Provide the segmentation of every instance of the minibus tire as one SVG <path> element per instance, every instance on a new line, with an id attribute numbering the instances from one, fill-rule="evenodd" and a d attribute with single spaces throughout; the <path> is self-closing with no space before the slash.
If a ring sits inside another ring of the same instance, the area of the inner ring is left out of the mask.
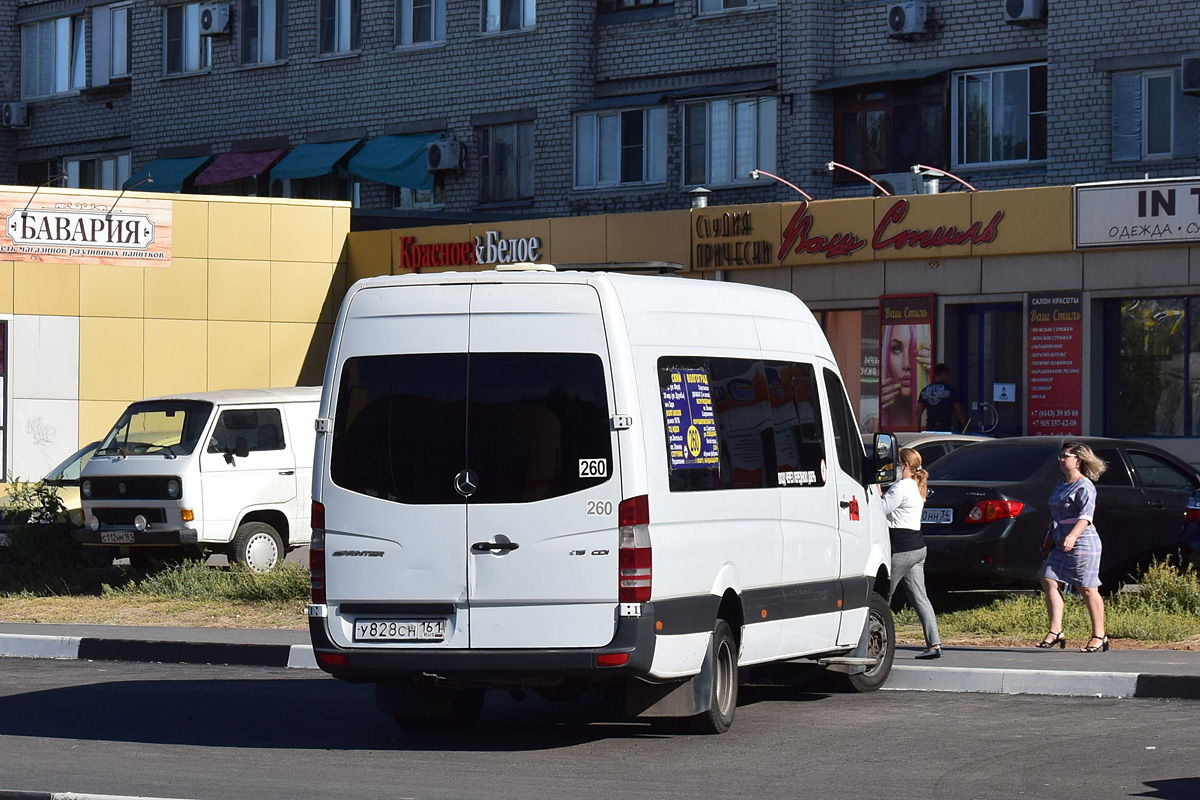
<path id="1" fill-rule="evenodd" d="M 284 551 L 282 539 L 274 527 L 261 521 L 252 521 L 241 524 L 230 547 L 230 560 L 243 565 L 255 572 L 264 573 L 277 568 L 284 558 Z M 273 558 L 269 555 L 273 547 Z"/>
<path id="2" fill-rule="evenodd" d="M 883 686 L 890 674 L 895 652 L 896 641 L 893 615 L 886 599 L 877 593 L 873 592 L 870 599 L 867 625 L 869 626 L 867 656 L 879 658 L 877 664 L 860 673 L 845 675 L 846 681 L 853 690 L 860 692 L 874 691 Z"/>
<path id="3" fill-rule="evenodd" d="M 712 644 L 712 685 L 711 704 L 708 710 L 690 718 L 692 732 L 700 734 L 722 734 L 728 731 L 732 725 L 737 706 L 739 678 L 737 644 L 729 625 L 724 619 L 718 619 L 714 628 Z"/>

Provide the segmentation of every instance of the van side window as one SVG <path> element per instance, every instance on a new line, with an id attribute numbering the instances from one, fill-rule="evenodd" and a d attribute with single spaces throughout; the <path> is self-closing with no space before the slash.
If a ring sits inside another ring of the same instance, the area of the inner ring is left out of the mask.
<path id="1" fill-rule="evenodd" d="M 348 359 L 343 370 L 334 422 L 330 474 L 335 484 L 352 491 L 394 502 L 412 504 L 525 503 L 566 495 L 602 484 L 613 475 L 612 438 L 604 363 L 595 353 L 476 353 L 367 356 Z M 467 468 L 473 472 L 477 490 L 466 499 L 455 491 L 455 476 Z"/>
<path id="2" fill-rule="evenodd" d="M 227 409 L 220 414 L 207 448 L 207 452 L 212 453 L 236 452 L 238 438 L 245 438 L 249 452 L 280 450 L 285 449 L 284 430 L 279 409 L 272 408 L 260 409 Z"/>
<path id="3" fill-rule="evenodd" d="M 830 405 L 832 425 L 838 459 L 842 470 L 860 483 L 864 483 L 865 460 L 866 456 L 860 435 L 839 377 L 832 370 L 824 369 L 824 377 Z"/>
<path id="4" fill-rule="evenodd" d="M 729 358 L 665 357 L 658 361 L 660 394 L 663 407 L 670 491 L 693 491 L 823 485 L 825 481 L 821 466 L 825 456 L 819 401 L 814 371 L 811 365 Z"/>

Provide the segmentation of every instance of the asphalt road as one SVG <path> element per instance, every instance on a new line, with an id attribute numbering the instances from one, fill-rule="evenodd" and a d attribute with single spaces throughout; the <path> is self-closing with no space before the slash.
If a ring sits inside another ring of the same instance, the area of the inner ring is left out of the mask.
<path id="1" fill-rule="evenodd" d="M 1200 793 L 1200 702 L 928 693 L 829 694 L 790 687 L 745 687 L 734 728 L 724 737 L 678 735 L 667 725 L 598 722 L 597 707 L 490 696 L 478 732 L 460 736 L 410 737 L 374 708 L 371 689 L 296 670 L 0 659 L 0 789 L 182 798 L 280 800 L 303 798 L 702 798 L 1041 798 L 1153 797 L 1194 800 Z"/>

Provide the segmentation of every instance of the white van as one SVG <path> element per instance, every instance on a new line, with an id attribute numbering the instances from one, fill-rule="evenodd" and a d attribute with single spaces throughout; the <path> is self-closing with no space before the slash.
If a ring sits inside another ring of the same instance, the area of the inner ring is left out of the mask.
<path id="1" fill-rule="evenodd" d="M 313 483 L 311 639 L 320 668 L 344 680 L 376 683 L 377 705 L 407 729 L 475 724 L 485 687 L 538 693 L 565 700 L 598 683 L 632 715 L 690 717 L 703 733 L 728 730 L 736 708 L 739 667 L 803 658 L 838 668 L 861 690 L 877 688 L 888 676 L 894 651 L 893 620 L 887 602 L 891 550 L 877 480 L 893 459 L 886 434 L 867 458 L 831 349 L 812 314 L 795 296 L 774 290 L 673 277 L 565 272 L 525 264 L 526 270 L 380 277 L 356 282 L 342 303 L 325 375 Z"/>
<path id="2" fill-rule="evenodd" d="M 220 552 L 256 571 L 268 571 L 281 563 L 287 551 L 308 543 L 311 534 L 309 513 L 312 461 L 320 387 L 213 391 L 152 398 L 130 404 L 83 469 L 80 487 L 84 526 L 74 534 L 79 543 L 128 554 L 133 564 L 144 567 L 157 558 L 199 557 L 208 552 Z"/>

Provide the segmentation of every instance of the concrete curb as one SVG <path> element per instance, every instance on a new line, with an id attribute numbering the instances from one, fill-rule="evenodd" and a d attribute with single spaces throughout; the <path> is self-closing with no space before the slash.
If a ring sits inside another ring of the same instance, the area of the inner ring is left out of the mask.
<path id="1" fill-rule="evenodd" d="M 311 669 L 317 669 L 312 647 L 307 645 L 242 644 L 136 640 L 81 637 L 65 637 L 13 634 L 0 634 L 0 657 L 67 659 L 153 663 L 204 664 Z"/>
<path id="2" fill-rule="evenodd" d="M 47 792 L 8 790 L 0 790 L 0 800 L 178 800 L 165 798 L 154 798 L 138 796 L 124 796 L 92 794 L 68 792 Z"/>
<path id="3" fill-rule="evenodd" d="M 937 668 L 894 665 L 888 680 L 882 688 L 886 690 L 968 692 L 1053 695 L 1083 697 L 1138 697 L 1139 677 L 1137 673 L 1020 669 L 1003 669 L 944 667 Z M 1200 684 L 1200 678 L 1189 676 L 1171 676 L 1182 678 L 1183 684 Z"/>

